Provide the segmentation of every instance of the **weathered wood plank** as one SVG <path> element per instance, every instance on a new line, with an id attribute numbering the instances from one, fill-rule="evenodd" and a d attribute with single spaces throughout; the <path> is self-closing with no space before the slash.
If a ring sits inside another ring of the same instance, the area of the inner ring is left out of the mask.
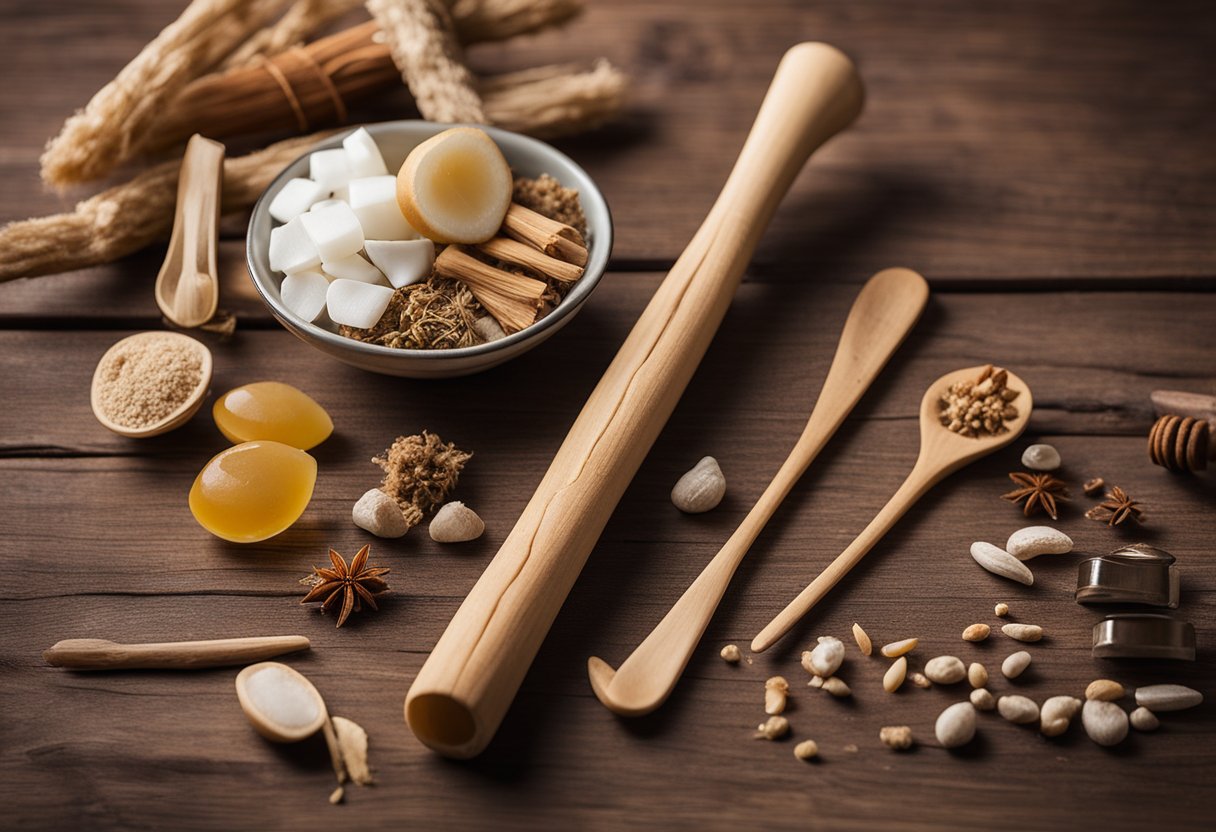
<path id="1" fill-rule="evenodd" d="M 568 30 L 473 50 L 472 60 L 485 71 L 605 54 L 633 75 L 634 97 L 626 119 L 602 132 L 560 143 L 599 180 L 615 212 L 621 262 L 666 264 L 682 249 L 718 192 L 783 48 L 803 38 L 828 40 L 856 56 L 869 86 L 869 109 L 859 124 L 822 152 L 776 218 L 760 264 L 842 269 L 854 278 L 897 262 L 923 270 L 943 282 L 1047 283 L 1063 279 L 1210 281 L 1216 273 L 1213 145 L 1216 141 L 1216 77 L 1208 57 L 1216 26 L 1211 4 L 1182 0 L 1149 6 L 1129 0 L 1110 2 L 988 4 L 872 2 L 706 4 L 690 0 L 596 0 L 586 17 Z M 46 138 L 175 13 L 177 0 L 99 6 L 76 1 L 22 5 L 0 35 L 12 76 L 24 81 L 0 89 L 0 120 L 7 126 L 0 148 L 0 174 L 6 183 L 0 221 L 53 210 L 65 203 L 37 183 L 35 160 Z M 407 98 L 398 94 L 363 112 L 378 119 L 409 115 Z"/>

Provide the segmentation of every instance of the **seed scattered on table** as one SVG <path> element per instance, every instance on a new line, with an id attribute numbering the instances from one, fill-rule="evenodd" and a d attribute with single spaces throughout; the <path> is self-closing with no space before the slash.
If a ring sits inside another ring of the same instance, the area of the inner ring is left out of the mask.
<path id="1" fill-rule="evenodd" d="M 911 747 L 913 743 L 913 738 L 911 730 L 909 726 L 904 725 L 902 726 L 885 726 L 880 729 L 880 741 L 885 745 L 894 750 L 905 750 Z"/>
<path id="2" fill-rule="evenodd" d="M 734 644 L 727 644 L 721 649 L 720 654 L 722 659 L 729 663 L 735 664 L 741 661 L 742 655 L 738 646 Z"/>
<path id="3" fill-rule="evenodd" d="M 780 738 L 786 735 L 789 730 L 789 720 L 782 716 L 775 715 L 769 717 L 765 722 L 758 725 L 754 737 L 757 739 L 763 739 L 772 741 Z"/>
<path id="4" fill-rule="evenodd" d="M 991 629 L 989 625 L 985 623 L 978 623 L 967 626 L 962 633 L 962 639 L 969 642 L 980 642 L 985 640 L 989 637 Z"/>
<path id="5" fill-rule="evenodd" d="M 777 715 L 782 713 L 786 706 L 789 687 L 787 680 L 780 676 L 774 676 L 765 681 L 765 713 L 771 715 Z"/>
<path id="6" fill-rule="evenodd" d="M 1025 651 L 1018 651 L 1006 657 L 1001 666 L 1002 674 L 1009 679 L 1018 678 L 1030 665 L 1032 660 L 1030 654 Z"/>
<path id="7" fill-rule="evenodd" d="M 859 649 L 863 655 L 868 656 L 872 655 L 872 643 L 868 635 L 864 630 L 859 623 L 854 623 L 852 627 L 852 632 Z"/>
<path id="8" fill-rule="evenodd" d="M 1097 679 L 1090 683 L 1085 690 L 1085 700 L 1113 701 L 1121 699 L 1125 696 L 1125 689 L 1120 683 L 1107 679 Z"/>
<path id="9" fill-rule="evenodd" d="M 882 647 L 880 651 L 884 657 L 895 658 L 910 652 L 915 649 L 918 644 L 918 638 L 909 638 L 887 644 Z"/>
<path id="10" fill-rule="evenodd" d="M 994 613 L 997 617 L 1004 617 L 1008 615 L 1010 610 L 1009 605 L 1003 602 L 995 604 Z"/>
<path id="11" fill-rule="evenodd" d="M 816 742 L 808 739 L 798 743 L 794 748 L 794 756 L 799 759 L 805 761 L 814 758 L 818 755 L 818 746 Z"/>

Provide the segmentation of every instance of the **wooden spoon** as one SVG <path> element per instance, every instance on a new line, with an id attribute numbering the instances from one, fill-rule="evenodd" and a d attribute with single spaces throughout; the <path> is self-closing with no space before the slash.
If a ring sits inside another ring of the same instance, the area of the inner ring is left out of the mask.
<path id="1" fill-rule="evenodd" d="M 272 741 L 286 743 L 300 741 L 316 733 L 330 720 L 325 703 L 319 692 L 307 678 L 290 667 L 277 662 L 262 662 L 245 667 L 237 676 L 235 684 L 240 704 L 248 719 L 258 733 Z M 264 702 L 257 697 L 251 688 L 250 679 L 263 671 L 279 671 L 279 679 L 294 685 L 304 697 L 311 698 L 315 706 L 315 716 L 306 722 L 285 723 L 263 707 Z"/>
<path id="2" fill-rule="evenodd" d="M 940 399 L 949 387 L 958 382 L 977 378 L 986 367 L 980 366 L 954 371 L 936 380 L 926 392 L 920 406 L 920 453 L 912 471 L 896 493 L 865 529 L 838 557 L 753 639 L 750 650 L 757 653 L 767 650 L 834 587 L 918 500 L 937 483 L 958 469 L 1011 443 L 1025 430 L 1033 408 L 1033 401 L 1029 387 L 1013 373 L 1008 373 L 1007 386 L 1021 394 L 1012 402 L 1019 412 L 1017 417 L 1005 423 L 1006 430 L 1001 434 L 969 437 L 948 430 L 940 421 Z"/>
<path id="3" fill-rule="evenodd" d="M 142 669 L 195 669 L 245 663 L 310 648 L 310 640 L 302 636 L 271 636 L 162 643 L 122 644 L 102 639 L 70 639 L 60 641 L 44 652 L 43 657 L 50 665 L 77 670 Z"/>
<path id="4" fill-rule="evenodd" d="M 117 342 L 103 355 L 93 376 L 91 387 L 91 406 L 95 416 L 101 424 L 114 433 L 132 438 L 147 438 L 168 432 L 186 423 L 199 409 L 210 387 L 213 369 L 212 355 L 209 349 L 199 341 L 183 334 L 164 331 L 152 331 L 132 335 Z M 199 383 L 181 405 L 158 422 L 141 428 L 135 428 L 115 422 L 108 417 L 101 406 L 101 387 L 105 382 L 101 374 L 101 368 L 110 354 L 140 339 L 178 339 L 199 353 L 201 363 Z"/>
<path id="5" fill-rule="evenodd" d="M 176 325 L 185 328 L 198 327 L 213 318 L 218 304 L 217 243 L 223 163 L 225 146 L 196 134 L 189 140 L 181 166 L 174 224 L 168 250 L 155 284 L 155 299 L 163 314 Z"/>
<path id="6" fill-rule="evenodd" d="M 928 300 L 929 288 L 923 277 L 909 269 L 891 268 L 874 275 L 861 290 L 847 318 L 830 370 L 804 431 L 775 477 L 739 527 L 660 623 L 616 671 L 599 657 L 588 658 L 588 671 L 593 689 L 602 704 L 621 716 L 639 716 L 653 711 L 670 695 L 723 596 L 730 581 L 749 548 L 788 493 L 847 416 L 915 324 Z"/>

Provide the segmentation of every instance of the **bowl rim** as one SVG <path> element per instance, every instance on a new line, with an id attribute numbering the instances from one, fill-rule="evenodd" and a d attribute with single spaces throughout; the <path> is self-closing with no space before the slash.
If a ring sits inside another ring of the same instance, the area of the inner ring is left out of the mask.
<path id="1" fill-rule="evenodd" d="M 255 290 L 280 323 L 336 348 L 378 357 L 397 356 L 401 359 L 455 359 L 485 356 L 531 339 L 575 313 L 594 289 L 607 270 L 614 240 L 614 224 L 609 206 L 598 186 L 582 166 L 552 145 L 530 136 L 484 124 L 431 122 L 423 119 L 397 120 L 356 124 L 314 144 L 282 168 L 267 185 L 253 206 L 247 228 L 245 250 L 247 268 Z M 472 127 L 483 130 L 502 148 L 501 139 L 521 143 L 539 154 L 556 158 L 569 167 L 577 179 L 580 202 L 585 206 L 588 200 L 599 204 L 605 218 L 604 228 L 596 228 L 592 239 L 594 247 L 583 275 L 571 290 L 549 314 L 520 331 L 496 340 L 471 346 L 446 349 L 405 349 L 369 343 L 349 338 L 302 319 L 283 305 L 281 300 L 268 294 L 262 283 L 268 278 L 255 262 L 253 225 L 261 214 L 268 214 L 269 202 L 281 187 L 293 167 L 316 151 L 342 145 L 343 138 L 364 127 L 374 136 L 404 126 L 433 128 L 432 135 L 453 127 Z"/>

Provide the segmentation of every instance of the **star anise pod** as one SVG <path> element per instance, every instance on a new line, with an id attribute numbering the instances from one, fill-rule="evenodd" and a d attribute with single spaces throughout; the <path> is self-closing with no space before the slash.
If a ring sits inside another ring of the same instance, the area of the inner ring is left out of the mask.
<path id="1" fill-rule="evenodd" d="M 1030 516 L 1041 510 L 1054 520 L 1058 519 L 1057 500 L 1069 500 L 1064 482 L 1047 473 L 1014 472 L 1007 474 L 1012 482 L 1019 487 L 1014 490 L 1001 496 L 1005 499 L 1017 504 L 1024 500 L 1023 510 L 1024 516 Z"/>
<path id="2" fill-rule="evenodd" d="M 352 611 L 360 612 L 364 602 L 374 610 L 378 610 L 375 598 L 389 593 L 389 588 L 382 576 L 389 573 L 389 568 L 367 566 L 371 546 L 365 545 L 357 553 L 348 565 L 341 555 L 331 548 L 329 552 L 332 568 L 314 567 L 313 572 L 301 582 L 309 584 L 313 587 L 300 602 L 304 604 L 321 600 L 321 609 L 329 613 L 341 603 L 336 626 L 340 628 Z"/>
<path id="3" fill-rule="evenodd" d="M 1143 523 L 1144 512 L 1139 503 L 1131 498 L 1122 488 L 1115 486 L 1105 495 L 1104 501 L 1087 511 L 1085 516 L 1089 519 L 1101 522 L 1105 522 L 1110 526 L 1117 526 L 1130 519 L 1138 523 Z"/>

